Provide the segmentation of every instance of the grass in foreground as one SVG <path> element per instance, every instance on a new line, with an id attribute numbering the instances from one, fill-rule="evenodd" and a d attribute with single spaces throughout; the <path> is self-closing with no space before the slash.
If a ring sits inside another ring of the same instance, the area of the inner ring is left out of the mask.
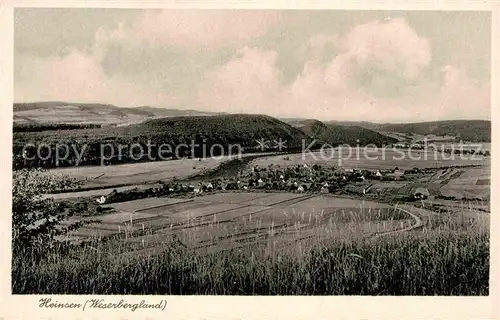
<path id="1" fill-rule="evenodd" d="M 87 250 L 79 252 L 77 256 L 53 254 L 36 263 L 28 256 L 16 256 L 13 261 L 12 276 L 12 289 L 14 294 L 162 294 L 185 295 L 193 294 L 230 295 L 488 295 L 489 269 L 489 237 L 488 233 L 468 232 L 448 232 L 408 235 L 368 240 L 335 241 L 302 254 L 283 254 L 283 251 L 262 253 L 236 250 L 206 255 L 171 246 L 162 253 L 151 257 L 128 257 L 118 256 L 106 251 L 95 252 Z"/>

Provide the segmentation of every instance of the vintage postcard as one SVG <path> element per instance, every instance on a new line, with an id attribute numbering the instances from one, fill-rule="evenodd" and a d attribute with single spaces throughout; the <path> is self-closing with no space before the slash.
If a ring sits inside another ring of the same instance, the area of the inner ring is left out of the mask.
<path id="1" fill-rule="evenodd" d="M 185 319 L 497 319 L 498 275 L 498 154 L 495 145 L 498 120 L 498 60 L 499 6 L 493 3 L 454 2 L 437 4 L 411 3 L 260 3 L 112 3 L 82 1 L 67 3 L 14 2 L 2 4 L 2 81 L 4 89 L 2 156 L 2 256 L 5 261 L 1 279 L 0 319 L 56 318 Z"/>

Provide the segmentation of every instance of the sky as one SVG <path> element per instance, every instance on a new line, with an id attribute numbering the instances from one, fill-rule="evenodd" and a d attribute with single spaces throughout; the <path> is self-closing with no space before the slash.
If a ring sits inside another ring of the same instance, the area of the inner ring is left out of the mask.
<path id="1" fill-rule="evenodd" d="M 234 113 L 266 114 L 277 117 L 386 122 L 405 122 L 462 119 L 490 119 L 490 80 L 491 16 L 489 12 L 283 10 L 175 10 L 54 8 L 16 8 L 14 19 L 14 96 L 15 102 L 58 101 L 109 103 L 123 107 L 146 106 Z"/>

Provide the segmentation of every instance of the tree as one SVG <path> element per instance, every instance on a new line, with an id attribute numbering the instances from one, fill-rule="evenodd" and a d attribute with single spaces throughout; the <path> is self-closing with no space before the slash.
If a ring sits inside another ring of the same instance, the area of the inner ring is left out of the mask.
<path id="1" fill-rule="evenodd" d="M 29 251 L 41 254 L 47 249 L 53 247 L 57 242 L 56 237 L 78 228 L 84 224 L 83 222 L 72 223 L 62 226 L 60 223 L 87 208 L 81 206 L 71 207 L 66 202 L 58 201 L 43 195 L 59 190 L 63 190 L 82 184 L 76 180 L 61 176 L 54 177 L 49 175 L 41 169 L 21 169 L 13 172 L 12 211 L 12 249 L 14 255 Z"/>

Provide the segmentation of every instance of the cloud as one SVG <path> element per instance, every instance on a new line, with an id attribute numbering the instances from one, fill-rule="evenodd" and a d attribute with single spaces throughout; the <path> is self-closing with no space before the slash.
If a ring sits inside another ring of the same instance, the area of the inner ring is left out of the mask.
<path id="1" fill-rule="evenodd" d="M 275 116 L 346 120 L 394 121 L 469 118 L 489 117 L 489 82 L 476 82 L 469 73 L 470 68 L 454 64 L 434 66 L 430 42 L 401 19 L 367 21 L 343 30 L 307 32 L 302 35 L 303 39 L 291 46 L 282 41 L 273 47 L 271 42 L 259 45 L 260 41 L 253 41 L 272 29 L 277 32 L 274 26 L 281 23 L 282 13 L 271 11 L 198 11 L 148 10 L 129 20 L 124 20 L 115 28 L 101 28 L 96 31 L 94 44 L 87 50 L 72 49 L 65 56 L 34 57 L 26 53 L 16 54 L 15 71 L 15 101 L 54 100 L 91 101 L 128 106 L 148 105 L 167 107 L 171 106 L 230 112 L 271 114 Z"/>
<path id="2" fill-rule="evenodd" d="M 210 70 L 230 60 L 239 47 L 267 32 L 269 28 L 279 23 L 281 15 L 279 11 L 191 10 L 147 10 L 134 19 L 122 22 L 115 29 L 101 28 L 95 34 L 94 54 L 99 58 L 103 70 L 108 76 L 133 79 L 145 86 L 151 86 L 170 96 L 174 95 L 180 97 L 179 103 L 190 103 L 181 97 L 189 97 Z"/>
<path id="3" fill-rule="evenodd" d="M 277 54 L 273 51 L 263 50 L 256 48 L 243 47 L 238 53 L 238 57 L 225 64 L 210 71 L 207 75 L 202 89 L 196 99 L 196 104 L 202 106 L 209 108 L 254 113 L 268 113 L 279 112 L 279 109 L 272 110 L 272 108 L 281 108 L 282 106 L 276 99 L 280 97 L 282 89 L 279 80 L 279 71 L 275 65 Z"/>
<path id="4" fill-rule="evenodd" d="M 117 29 L 110 31 L 101 30 L 99 35 L 100 41 L 119 40 L 128 42 L 133 41 L 152 46 L 165 45 L 183 48 L 190 51 L 212 50 L 218 47 L 231 45 L 235 43 L 240 44 L 253 38 L 263 35 L 271 27 L 280 22 L 280 11 L 220 10 L 148 10 L 141 17 L 128 24 L 121 24 Z"/>
<path id="5" fill-rule="evenodd" d="M 490 111 L 490 92 L 491 88 L 489 84 L 480 84 L 479 81 L 469 77 L 465 68 L 447 65 L 441 69 L 444 75 L 444 80 L 437 100 L 438 104 L 437 106 L 442 116 L 447 117 L 458 115 L 469 118 L 475 118 L 480 115 L 489 117 Z"/>
<path id="6" fill-rule="evenodd" d="M 460 68 L 449 66 L 442 69 L 443 77 L 429 76 L 426 69 L 431 61 L 431 49 L 428 41 L 421 37 L 400 18 L 381 22 L 376 21 L 354 27 L 343 37 L 320 34 L 312 36 L 304 46 L 309 53 L 309 58 L 297 78 L 289 84 L 280 83 L 281 71 L 277 65 L 277 51 L 244 47 L 233 60 L 213 70 L 207 75 L 203 94 L 197 96 L 196 103 L 205 107 L 224 110 L 295 117 L 316 117 L 320 119 L 348 119 L 352 120 L 369 119 L 381 121 L 385 119 L 397 119 L 403 121 L 408 119 L 473 118 L 479 116 L 472 106 L 481 106 L 479 111 L 482 116 L 488 113 L 489 108 L 488 87 L 481 87 Z M 324 48 L 334 46 L 337 54 L 324 64 Z M 360 76 L 371 77 L 363 80 Z"/>
<path id="7" fill-rule="evenodd" d="M 353 117 L 359 109 L 353 109 L 346 105 L 346 93 L 352 101 L 361 102 L 360 95 L 346 87 L 340 78 L 342 71 L 336 72 L 333 68 L 325 69 L 313 67 L 307 69 L 289 86 L 283 85 L 280 81 L 280 69 L 276 66 L 277 52 L 256 48 L 245 47 L 240 50 L 237 58 L 213 70 L 207 75 L 201 92 L 197 95 L 195 104 L 206 108 L 231 112 L 260 113 L 288 117 L 323 117 L 333 118 L 341 112 L 344 117 L 346 112 L 352 112 Z"/>
<path id="8" fill-rule="evenodd" d="M 212 68 L 229 60 L 232 51 L 231 46 L 237 46 L 263 34 L 272 26 L 279 23 L 280 15 L 279 11 L 189 10 L 147 10 L 131 19 L 121 21 L 115 28 L 103 27 L 96 29 L 93 45 L 87 50 L 70 49 L 62 57 L 58 55 L 45 57 L 16 57 L 16 100 L 42 100 L 103 101 L 128 106 L 148 104 L 158 106 L 165 106 L 186 101 L 184 97 L 189 96 L 199 80 Z"/>
<path id="9" fill-rule="evenodd" d="M 144 87 L 126 78 L 110 77 L 104 73 L 99 63 L 98 57 L 85 54 L 79 51 L 74 51 L 62 58 L 53 57 L 49 59 L 32 60 L 25 67 L 20 67 L 19 73 L 15 80 L 16 93 L 15 100 L 20 101 L 31 101 L 48 100 L 105 102 L 125 106 L 136 106 L 146 104 L 161 104 L 170 102 L 174 99 L 161 93 Z"/>
<path id="10" fill-rule="evenodd" d="M 318 57 L 324 55 L 325 48 L 334 47 L 337 53 L 327 64 L 326 77 L 330 79 L 332 85 L 336 85 L 340 82 L 348 83 L 352 86 L 363 90 L 377 97 L 399 97 L 416 85 L 421 85 L 422 75 L 431 61 L 431 51 L 429 41 L 419 35 L 402 19 L 395 18 L 381 22 L 375 21 L 355 26 L 342 38 L 320 34 L 310 38 L 310 44 L 312 54 L 308 64 L 309 68 L 313 65 L 319 66 L 324 65 Z"/>
<path id="11" fill-rule="evenodd" d="M 397 18 L 382 22 L 376 21 L 356 26 L 350 31 L 345 40 L 345 45 L 349 56 L 356 60 L 356 62 L 362 66 L 375 66 L 382 69 L 395 72 L 407 79 L 415 79 L 419 74 L 429 63 L 431 59 L 431 51 L 429 41 L 421 37 L 408 25 L 404 19 Z"/>

